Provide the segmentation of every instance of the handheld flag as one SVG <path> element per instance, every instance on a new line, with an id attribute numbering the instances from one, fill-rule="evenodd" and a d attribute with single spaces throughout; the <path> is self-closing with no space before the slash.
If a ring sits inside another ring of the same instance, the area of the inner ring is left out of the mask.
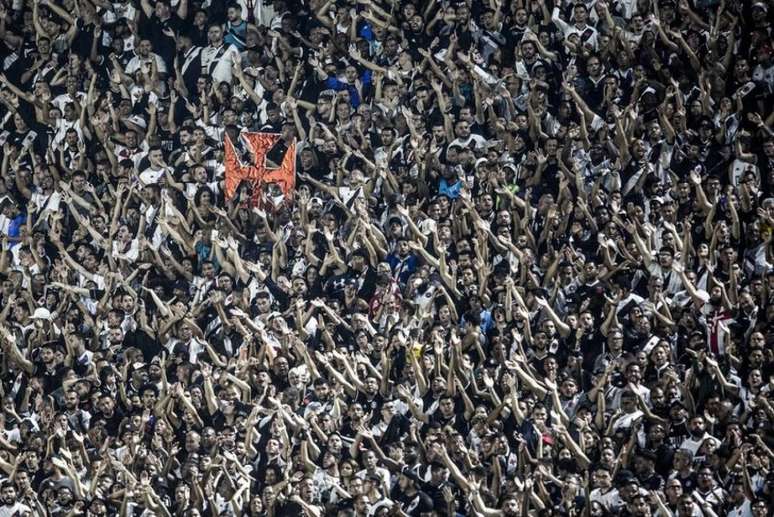
<path id="1" fill-rule="evenodd" d="M 225 194 L 227 199 L 231 199 L 236 193 L 241 181 L 249 181 L 252 185 L 252 206 L 260 206 L 264 200 L 263 195 L 264 186 L 271 184 L 277 185 L 282 192 L 285 199 L 289 199 L 294 189 L 295 183 L 296 144 L 295 140 L 289 145 L 280 165 L 275 168 L 266 167 L 266 157 L 268 153 L 280 140 L 280 135 L 271 133 L 255 133 L 247 132 L 240 135 L 240 140 L 236 147 L 227 134 L 224 141 L 225 161 Z"/>

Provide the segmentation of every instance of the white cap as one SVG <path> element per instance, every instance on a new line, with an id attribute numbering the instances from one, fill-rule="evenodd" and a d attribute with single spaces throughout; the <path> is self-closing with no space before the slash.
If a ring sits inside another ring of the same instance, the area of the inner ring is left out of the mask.
<path id="1" fill-rule="evenodd" d="M 128 117 L 127 121 L 138 126 L 142 128 L 147 128 L 147 123 L 144 118 L 139 115 L 130 115 L 132 116 Z"/>
<path id="2" fill-rule="evenodd" d="M 31 318 L 34 319 L 40 319 L 50 321 L 52 320 L 51 312 L 45 308 L 36 308 Z"/>

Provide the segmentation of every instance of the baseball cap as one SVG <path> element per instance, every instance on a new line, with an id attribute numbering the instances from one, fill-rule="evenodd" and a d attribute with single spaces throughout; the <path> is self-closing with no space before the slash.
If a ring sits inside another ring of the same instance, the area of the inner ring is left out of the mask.
<path id="1" fill-rule="evenodd" d="M 45 308 L 36 308 L 31 318 L 34 319 L 40 319 L 50 321 L 52 320 L 52 316 L 49 310 Z"/>

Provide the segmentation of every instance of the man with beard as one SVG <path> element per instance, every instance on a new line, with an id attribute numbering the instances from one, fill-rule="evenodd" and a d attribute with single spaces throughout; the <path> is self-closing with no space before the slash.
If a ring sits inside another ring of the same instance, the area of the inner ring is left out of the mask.
<path id="1" fill-rule="evenodd" d="M 339 483 L 340 476 L 338 463 L 341 458 L 341 454 L 329 450 L 325 450 L 321 453 L 318 467 L 317 463 L 312 461 L 309 456 L 308 431 L 305 429 L 301 431 L 301 458 L 303 463 L 307 469 L 313 471 L 313 479 L 317 488 L 318 493 L 325 493 L 333 490 L 338 492 Z"/>
<path id="2" fill-rule="evenodd" d="M 699 291 L 687 277 L 685 271 L 675 263 L 674 269 L 679 272 L 682 281 L 694 305 L 701 310 L 708 325 L 709 337 L 709 351 L 716 355 L 725 354 L 725 348 L 730 334 L 728 326 L 733 321 L 733 315 L 729 308 L 730 303 L 722 285 L 716 285 L 710 290 L 709 297 L 705 291 Z"/>
<path id="3" fill-rule="evenodd" d="M 91 413 L 79 408 L 80 400 L 78 394 L 75 390 L 70 389 L 65 392 L 64 401 L 65 399 L 65 415 L 67 416 L 69 425 L 76 431 L 84 435 L 89 429 L 91 418 Z"/>
<path id="4" fill-rule="evenodd" d="M 350 267 L 347 276 L 352 279 L 356 280 L 357 284 L 357 293 L 360 298 L 367 300 L 371 298 L 376 290 L 377 274 L 376 270 L 370 265 L 368 253 L 362 248 L 353 252 L 350 261 Z"/>
<path id="5" fill-rule="evenodd" d="M 178 33 L 177 44 L 177 55 L 175 58 L 175 67 L 178 77 L 182 78 L 183 83 L 188 91 L 192 94 L 197 92 L 197 82 L 202 72 L 200 59 L 201 47 L 194 46 L 191 31 L 184 28 Z"/>
<path id="6" fill-rule="evenodd" d="M 235 47 L 224 42 L 224 35 L 222 26 L 216 24 L 210 26 L 208 30 L 208 35 L 209 45 L 203 48 L 200 53 L 201 59 L 201 69 L 202 75 L 210 75 L 216 84 L 223 82 L 231 83 L 232 79 L 232 69 L 235 61 L 239 60 L 239 52 Z"/>
<path id="7" fill-rule="evenodd" d="M 323 377 L 319 377 L 313 381 L 313 388 L 306 398 L 308 401 L 304 414 L 304 418 L 308 418 L 312 414 L 328 413 L 333 410 L 334 404 L 333 398 L 329 383 L 327 379 Z"/>
<path id="8" fill-rule="evenodd" d="M 621 515 L 628 517 L 650 517 L 652 514 L 646 495 L 638 492 L 630 499 Z"/>
<path id="9" fill-rule="evenodd" d="M 395 250 L 386 257 L 386 262 L 390 265 L 394 278 L 403 286 L 410 276 L 416 271 L 418 264 L 418 259 L 411 251 L 408 239 L 404 237 L 399 237 L 396 246 Z"/>
<path id="10" fill-rule="evenodd" d="M 398 478 L 398 483 L 393 489 L 390 497 L 397 502 L 400 508 L 403 513 L 412 517 L 416 517 L 433 510 L 433 499 L 425 492 L 418 488 L 422 483 L 414 472 L 407 467 L 403 467 Z"/>
<path id="11" fill-rule="evenodd" d="M 41 506 L 36 493 L 31 484 L 31 475 L 29 471 L 23 468 L 19 468 L 16 472 L 15 481 L 19 495 L 19 502 L 30 507 L 37 508 L 38 512 L 42 514 L 44 511 Z"/>
<path id="12" fill-rule="evenodd" d="M 636 453 L 634 464 L 634 468 L 641 485 L 650 490 L 661 490 L 664 484 L 662 477 L 655 472 L 655 466 L 657 458 L 655 453 L 649 450 L 642 450 Z"/>
<path id="13" fill-rule="evenodd" d="M 50 394 L 61 387 L 64 376 L 67 368 L 58 360 L 56 352 L 59 345 L 55 342 L 49 342 L 44 344 L 40 352 L 38 360 L 34 362 L 34 370 L 33 377 L 38 377 L 42 379 L 45 394 Z"/>
<path id="14" fill-rule="evenodd" d="M 695 455 L 703 443 L 708 439 L 717 440 L 713 436 L 706 432 L 706 423 L 704 417 L 700 415 L 695 415 L 689 420 L 688 429 L 690 436 L 681 443 L 680 448 L 689 451 Z"/>
<path id="15" fill-rule="evenodd" d="M 344 367 L 351 382 L 347 382 L 343 375 L 331 367 L 331 363 L 323 362 L 323 366 L 328 368 L 329 373 L 342 385 L 350 396 L 355 398 L 356 403 L 360 404 L 363 408 L 372 413 L 371 422 L 374 425 L 378 420 L 384 400 L 380 392 L 379 382 L 374 376 L 369 376 L 362 382 L 344 355 L 339 352 L 334 352 L 334 355 Z"/>
<path id="16" fill-rule="evenodd" d="M 116 402 L 113 396 L 109 394 L 105 394 L 101 396 L 97 405 L 98 412 L 94 415 L 94 419 L 103 420 L 105 424 L 105 428 L 109 435 L 114 436 L 118 430 L 124 415 L 116 406 Z"/>
<path id="17" fill-rule="evenodd" d="M 681 277 L 681 266 L 674 260 L 675 250 L 669 246 L 662 246 L 658 253 L 657 260 L 654 261 L 647 247 L 640 236 L 635 225 L 632 223 L 627 226 L 627 229 L 632 236 L 639 252 L 648 271 L 651 275 L 660 276 L 663 280 L 663 289 L 672 296 L 683 289 L 683 280 Z"/>
<path id="18" fill-rule="evenodd" d="M 17 501 L 17 494 L 16 489 L 12 481 L 6 480 L 0 486 L 0 500 L 2 503 L 0 506 L 0 517 L 10 517 L 24 514 L 24 512 L 31 512 L 32 510 L 27 506 Z"/>
<path id="19" fill-rule="evenodd" d="M 612 386 L 606 395 L 610 402 L 609 407 L 613 409 L 618 409 L 622 407 L 623 396 L 630 393 L 641 399 L 647 403 L 650 401 L 650 391 L 645 385 L 641 384 L 642 378 L 640 365 L 636 362 L 631 362 L 626 367 L 624 374 L 627 385 L 621 388 Z"/>
<path id="20" fill-rule="evenodd" d="M 462 410 L 458 408 L 454 398 L 447 394 L 440 397 L 437 410 L 429 416 L 423 415 L 426 419 L 425 422 L 434 427 L 443 428 L 450 426 L 461 434 L 466 435 L 468 431 L 468 423 Z M 421 419 L 414 413 L 414 417 Z M 411 406 L 413 413 L 415 407 Z"/>
<path id="21" fill-rule="evenodd" d="M 373 427 L 372 431 L 379 440 L 382 445 L 393 443 L 399 443 L 402 436 L 404 436 L 408 433 L 410 425 L 410 421 L 403 415 L 397 412 L 396 401 L 386 401 L 381 408 L 381 417 L 377 424 Z"/>

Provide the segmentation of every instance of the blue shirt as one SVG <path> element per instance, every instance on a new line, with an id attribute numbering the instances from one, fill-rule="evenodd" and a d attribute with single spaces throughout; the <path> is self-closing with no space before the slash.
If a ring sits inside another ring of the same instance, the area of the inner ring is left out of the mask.
<path id="1" fill-rule="evenodd" d="M 405 284 L 410 276 L 416 271 L 418 262 L 417 257 L 412 254 L 410 254 L 402 260 L 394 253 L 392 253 L 386 257 L 386 261 L 390 266 L 394 275 L 401 284 Z"/>
<path id="2" fill-rule="evenodd" d="M 227 23 L 224 38 L 224 43 L 235 46 L 241 53 L 245 48 L 245 41 L 248 23 L 243 21 L 239 24 L 235 24 Z"/>
<path id="3" fill-rule="evenodd" d="M 350 102 L 353 108 L 357 109 L 361 102 L 357 89 L 355 86 L 342 81 L 334 77 L 330 77 L 325 80 L 325 84 L 328 88 L 338 91 L 348 90 L 350 97 Z"/>
<path id="4" fill-rule="evenodd" d="M 494 322 L 490 311 L 483 309 L 480 312 L 480 330 L 482 334 L 486 334 L 494 325 Z M 465 325 L 466 321 L 464 315 L 461 318 L 461 327 Z"/>
<path id="5" fill-rule="evenodd" d="M 451 199 L 456 199 L 460 197 L 462 187 L 462 183 L 459 179 L 454 183 L 450 185 L 445 178 L 441 178 L 439 185 L 439 194 L 445 195 Z"/>
<path id="6" fill-rule="evenodd" d="M 14 218 L 10 220 L 8 228 L 8 236 L 11 241 L 10 246 L 12 247 L 18 244 L 18 239 L 20 235 L 20 230 L 23 225 L 26 224 L 26 214 L 19 214 Z"/>

